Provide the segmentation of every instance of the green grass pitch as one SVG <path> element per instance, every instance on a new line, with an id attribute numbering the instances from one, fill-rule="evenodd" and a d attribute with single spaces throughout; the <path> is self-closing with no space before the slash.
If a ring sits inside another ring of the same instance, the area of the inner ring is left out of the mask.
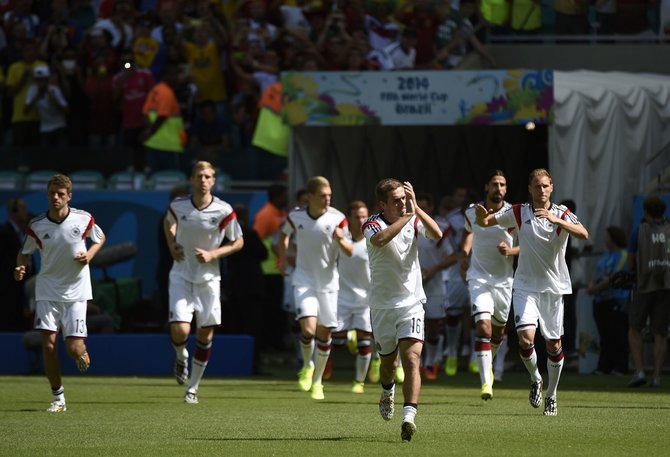
<path id="1" fill-rule="evenodd" d="M 626 378 L 585 376 L 564 372 L 559 389 L 559 417 L 544 417 L 541 409 L 533 409 L 528 402 L 528 375 L 521 373 L 506 373 L 504 382 L 494 385 L 494 400 L 485 403 L 479 399 L 478 377 L 465 373 L 433 383 L 424 383 L 416 422 L 418 430 L 411 443 L 400 441 L 401 395 L 396 396 L 396 417 L 390 422 L 383 421 L 378 413 L 379 386 L 367 384 L 365 395 L 350 394 L 352 372 L 336 371 L 333 381 L 325 384 L 325 401 L 317 402 L 298 390 L 292 372 L 284 369 L 267 376 L 247 378 L 205 378 L 200 387 L 200 405 L 183 404 L 184 389 L 169 378 L 71 376 L 64 379 L 68 411 L 62 414 L 50 414 L 45 411 L 51 399 L 48 384 L 44 376 L 0 376 L 0 456 L 90 456 L 101 457 L 124 456 L 414 456 L 634 456 L 645 457 L 670 455 L 670 397 L 664 389 L 626 389 Z"/>

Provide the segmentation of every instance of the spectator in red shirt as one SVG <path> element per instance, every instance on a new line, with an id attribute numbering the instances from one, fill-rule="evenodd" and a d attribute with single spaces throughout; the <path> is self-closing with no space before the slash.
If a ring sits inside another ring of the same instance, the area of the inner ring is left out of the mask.
<path id="1" fill-rule="evenodd" d="M 114 69 L 109 67 L 104 56 L 99 56 L 93 61 L 94 69 L 85 80 L 84 88 L 89 100 L 89 116 L 88 120 L 89 136 L 89 145 L 92 151 L 110 151 L 116 144 L 116 138 L 119 128 L 119 115 L 117 105 L 115 101 L 112 79 Z"/>
<path id="2" fill-rule="evenodd" d="M 87 34 L 82 45 L 82 61 L 86 76 L 97 74 L 101 61 L 109 71 L 115 72 L 119 65 L 119 55 L 115 49 L 109 44 L 109 33 L 99 28 L 91 28 Z"/>
<path id="3" fill-rule="evenodd" d="M 146 165 L 145 152 L 139 137 L 145 126 L 143 107 L 147 95 L 155 83 L 154 79 L 150 71 L 144 68 L 140 68 L 135 64 L 132 51 L 126 51 L 122 56 L 122 69 L 114 75 L 112 82 L 114 91 L 114 96 L 121 111 L 121 129 L 123 145 L 126 150 L 130 152 L 129 167 L 134 170 L 142 170 Z"/>
<path id="4" fill-rule="evenodd" d="M 415 68 L 420 69 L 430 67 L 434 58 L 434 44 L 436 31 L 441 22 L 438 12 L 433 1 L 429 0 L 416 0 L 413 2 L 406 2 L 407 7 L 413 5 L 412 10 L 400 11 L 396 14 L 396 18 L 407 27 L 413 28 L 416 32 L 416 42 L 415 47 L 416 53 L 415 64 Z M 440 0 L 443 1 L 451 1 L 449 0 Z"/>

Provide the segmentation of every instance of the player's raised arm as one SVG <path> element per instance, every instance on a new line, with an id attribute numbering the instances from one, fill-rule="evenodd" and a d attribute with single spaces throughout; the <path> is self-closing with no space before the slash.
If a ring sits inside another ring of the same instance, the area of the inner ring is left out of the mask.
<path id="1" fill-rule="evenodd" d="M 489 210 L 484 206 L 480 204 L 476 204 L 475 207 L 476 223 L 480 226 L 484 227 L 488 227 L 493 226 L 498 224 L 497 220 L 495 216 L 495 212 Z"/>
<path id="2" fill-rule="evenodd" d="M 414 212 L 424 225 L 426 232 L 426 237 L 433 240 L 440 240 L 442 237 L 442 231 L 432 217 L 423 211 L 416 202 L 416 197 L 412 185 L 408 182 L 404 182 L 403 185 L 405 191 L 407 202 L 408 212 Z"/>

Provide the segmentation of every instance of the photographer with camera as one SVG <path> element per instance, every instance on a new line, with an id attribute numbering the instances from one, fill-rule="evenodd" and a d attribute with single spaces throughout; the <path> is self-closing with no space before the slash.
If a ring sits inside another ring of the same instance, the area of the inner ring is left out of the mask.
<path id="1" fill-rule="evenodd" d="M 670 320 L 670 252 L 670 224 L 664 216 L 667 207 L 665 202 L 658 196 L 648 196 L 643 201 L 644 218 L 641 224 L 633 231 L 629 243 L 629 268 L 636 268 L 637 278 L 636 293 L 629 312 L 629 341 L 635 372 L 628 386 L 639 387 L 646 384 L 644 367 L 642 330 L 646 327 L 648 318 L 654 341 L 653 357 L 654 361 L 654 372 L 650 387 L 661 388 L 660 378 L 667 348 L 668 327 Z"/>
<path id="2" fill-rule="evenodd" d="M 40 119 L 40 124 L 39 128 L 42 146 L 46 148 L 61 148 L 65 146 L 66 141 L 65 137 L 66 117 L 68 110 L 68 105 L 66 100 L 58 85 L 51 83 L 49 66 L 34 66 L 33 73 L 34 82 L 28 89 L 25 102 L 24 113 L 27 114 L 36 107 L 39 113 Z"/>

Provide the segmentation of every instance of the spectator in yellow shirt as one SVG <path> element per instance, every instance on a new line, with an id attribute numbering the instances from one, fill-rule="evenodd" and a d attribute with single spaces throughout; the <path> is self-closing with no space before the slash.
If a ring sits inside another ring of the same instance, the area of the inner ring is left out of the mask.
<path id="1" fill-rule="evenodd" d="M 186 61 L 190 66 L 192 79 L 197 88 L 196 101 L 201 102 L 211 99 L 217 106 L 217 113 L 225 114 L 225 103 L 227 99 L 226 85 L 224 79 L 220 55 L 227 38 L 226 33 L 222 26 L 212 15 L 202 19 L 201 23 L 193 30 L 193 41 L 186 41 L 183 46 Z"/>
<path id="2" fill-rule="evenodd" d="M 46 62 L 38 60 L 38 43 L 34 40 L 27 40 L 23 46 L 23 58 L 9 66 L 6 82 L 6 96 L 12 100 L 12 112 L 11 123 L 13 147 L 20 151 L 27 147 L 36 145 L 39 140 L 39 113 L 35 107 L 27 111 L 23 110 L 29 86 L 33 83 L 33 69 L 37 66 L 47 66 Z"/>

